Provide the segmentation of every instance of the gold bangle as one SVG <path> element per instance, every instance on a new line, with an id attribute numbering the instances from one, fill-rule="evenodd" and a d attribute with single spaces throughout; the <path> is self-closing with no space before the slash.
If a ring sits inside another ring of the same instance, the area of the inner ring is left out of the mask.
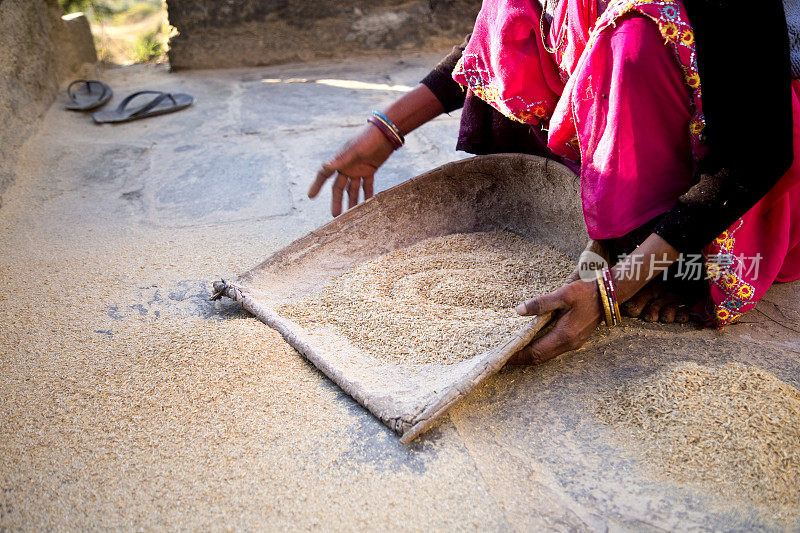
<path id="1" fill-rule="evenodd" d="M 601 270 L 602 275 L 605 285 L 607 295 L 615 324 L 618 324 L 622 322 L 622 317 L 620 312 L 616 290 L 612 274 L 610 269 L 607 267 Z"/>
<path id="2" fill-rule="evenodd" d="M 597 284 L 604 313 L 605 317 L 605 324 L 609 327 L 613 326 L 613 320 L 610 307 L 605 289 L 604 281 L 603 281 L 600 269 L 595 271 L 596 276 Z"/>

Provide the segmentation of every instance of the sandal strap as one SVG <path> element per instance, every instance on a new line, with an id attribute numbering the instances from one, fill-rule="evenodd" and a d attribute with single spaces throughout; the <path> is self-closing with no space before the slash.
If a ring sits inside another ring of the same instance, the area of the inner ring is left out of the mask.
<path id="1" fill-rule="evenodd" d="M 71 82 L 67 88 L 67 92 L 68 96 L 73 102 L 77 102 L 73 88 L 74 87 L 79 84 L 85 84 L 87 88 L 89 93 L 91 93 L 91 85 L 94 84 L 98 85 L 102 88 L 104 88 L 104 84 L 98 80 L 94 80 L 78 79 Z"/>
<path id="2" fill-rule="evenodd" d="M 134 93 L 126 97 L 119 105 L 117 109 L 117 113 L 124 113 L 125 109 L 132 100 L 137 97 L 146 94 L 153 94 L 158 95 L 149 102 L 149 103 L 138 109 L 130 115 L 131 117 L 140 115 L 148 112 L 157 106 L 167 98 L 170 98 L 173 102 L 178 104 L 172 94 L 153 90 L 142 90 Z"/>
<path id="3" fill-rule="evenodd" d="M 68 96 L 73 102 L 77 102 L 75 95 L 75 91 L 73 91 L 73 87 L 79 84 L 86 84 L 87 88 L 89 88 L 89 92 L 91 92 L 90 84 L 90 80 L 78 79 L 71 82 L 67 88 L 67 92 Z"/>

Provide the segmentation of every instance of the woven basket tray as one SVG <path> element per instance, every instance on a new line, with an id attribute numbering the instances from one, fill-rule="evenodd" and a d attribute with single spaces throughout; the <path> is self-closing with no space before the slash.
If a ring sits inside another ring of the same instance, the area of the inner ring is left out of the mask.
<path id="1" fill-rule="evenodd" d="M 316 295 L 327 282 L 354 266 L 398 248 L 405 247 L 428 238 L 457 233 L 505 230 L 524 236 L 534 242 L 553 246 L 576 260 L 588 240 L 580 207 L 578 177 L 562 165 L 539 157 L 508 154 L 477 157 L 447 164 L 389 189 L 285 247 L 232 282 L 215 281 L 215 295 L 231 297 L 259 319 L 282 334 L 286 341 L 347 393 L 399 435 L 405 444 L 430 427 L 447 409 L 498 370 L 546 324 L 548 316 L 535 317 L 503 344 L 454 365 L 390 365 L 379 362 L 331 331 L 310 331 L 275 312 L 280 306 Z"/>

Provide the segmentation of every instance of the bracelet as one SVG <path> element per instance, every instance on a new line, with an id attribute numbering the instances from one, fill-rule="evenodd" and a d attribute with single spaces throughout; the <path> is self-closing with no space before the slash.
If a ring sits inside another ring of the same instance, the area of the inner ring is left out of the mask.
<path id="1" fill-rule="evenodd" d="M 598 289 L 604 313 L 604 321 L 606 326 L 611 327 L 615 324 L 604 283 L 600 269 L 595 271 Z"/>
<path id="2" fill-rule="evenodd" d="M 371 115 L 383 123 L 392 133 L 401 146 L 405 144 L 405 139 L 399 128 L 384 114 L 374 109 Z"/>
<path id="3" fill-rule="evenodd" d="M 602 270 L 602 274 L 610 306 L 615 323 L 622 323 L 622 317 L 619 308 L 619 301 L 617 297 L 613 277 L 608 267 L 604 267 Z"/>
<path id="4" fill-rule="evenodd" d="M 393 150 L 397 150 L 404 145 L 402 145 L 394 134 L 387 125 L 382 122 L 377 118 L 371 115 L 367 120 L 368 123 L 372 124 L 378 128 L 389 141 L 392 144 Z"/>
<path id="5" fill-rule="evenodd" d="M 405 140 L 403 135 L 397 126 L 385 115 L 379 111 L 373 110 L 372 114 L 387 125 L 397 137 L 401 144 L 405 144 Z"/>

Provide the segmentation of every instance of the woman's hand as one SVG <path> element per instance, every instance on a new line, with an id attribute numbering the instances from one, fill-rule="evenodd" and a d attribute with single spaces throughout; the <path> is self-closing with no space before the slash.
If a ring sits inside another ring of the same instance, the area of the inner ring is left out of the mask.
<path id="1" fill-rule="evenodd" d="M 323 164 L 308 192 L 308 197 L 313 198 L 317 196 L 325 182 L 336 172 L 336 176 L 333 182 L 331 212 L 334 217 L 340 215 L 343 209 L 343 193 L 347 189 L 348 197 L 348 209 L 357 205 L 361 188 L 364 192 L 364 200 L 371 198 L 373 193 L 374 174 L 393 152 L 393 147 L 389 141 L 377 127 L 369 124 L 363 128 L 359 135 L 347 142 L 337 155 L 331 160 Z"/>
<path id="2" fill-rule="evenodd" d="M 602 310 L 599 292 L 596 282 L 578 280 L 570 283 L 548 294 L 525 301 L 517 307 L 517 312 L 522 316 L 539 315 L 550 312 L 556 312 L 556 321 L 554 327 L 547 333 L 518 352 L 509 360 L 509 364 L 539 364 L 565 352 L 581 347 L 602 320 Z"/>
<path id="3" fill-rule="evenodd" d="M 554 327 L 542 337 L 535 340 L 510 358 L 509 364 L 539 364 L 565 352 L 576 349 L 582 346 L 602 319 L 603 310 L 598 287 L 596 281 L 576 280 L 553 292 L 524 302 L 516 310 L 521 315 L 528 316 L 553 312 L 557 313 Z M 610 270 L 614 282 L 619 303 L 624 303 L 646 286 L 648 282 L 660 275 L 680 257 L 680 253 L 659 235 L 651 234 L 643 243 Z M 590 242 L 587 250 L 602 254 L 603 250 Z"/>
<path id="4" fill-rule="evenodd" d="M 363 188 L 365 200 L 373 196 L 374 174 L 393 152 L 393 145 L 376 126 L 369 124 L 354 139 L 350 140 L 332 160 L 323 164 L 308 192 L 310 198 L 315 198 L 326 181 L 335 173 L 331 210 L 333 216 L 341 215 L 344 190 L 348 192 L 348 209 L 358 204 L 360 189 Z M 421 84 L 414 89 L 405 94 L 386 109 L 384 113 L 396 126 L 405 135 L 442 113 L 445 109 L 434 94 L 425 85 Z"/>

